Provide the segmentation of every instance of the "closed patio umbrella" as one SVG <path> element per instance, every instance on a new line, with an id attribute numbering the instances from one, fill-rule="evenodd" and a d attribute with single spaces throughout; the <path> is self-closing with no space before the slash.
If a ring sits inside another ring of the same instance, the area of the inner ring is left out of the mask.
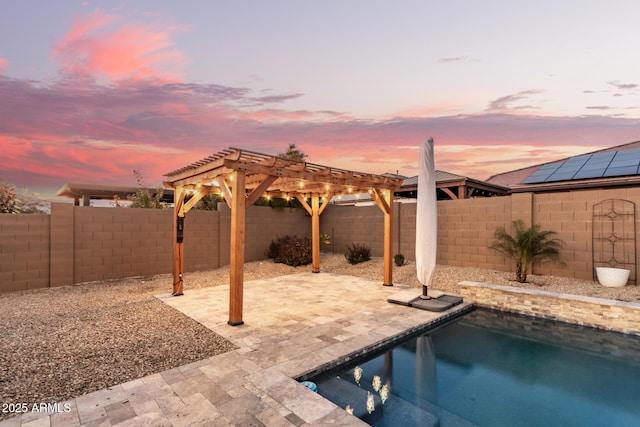
<path id="1" fill-rule="evenodd" d="M 416 223 L 416 244 L 415 251 L 417 276 L 419 281 L 423 286 L 423 297 L 427 296 L 428 286 L 432 283 L 436 262 L 437 238 L 437 204 L 434 159 L 434 141 L 431 137 L 420 146 Z"/>

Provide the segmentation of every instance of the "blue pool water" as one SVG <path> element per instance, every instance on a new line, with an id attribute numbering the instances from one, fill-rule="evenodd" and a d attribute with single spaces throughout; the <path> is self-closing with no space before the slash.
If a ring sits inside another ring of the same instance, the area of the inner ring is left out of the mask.
<path id="1" fill-rule="evenodd" d="M 483 310 L 476 310 L 443 327 L 401 343 L 379 355 L 338 368 L 314 378 L 320 394 L 342 407 L 350 406 L 356 416 L 375 426 L 587 426 L 640 426 L 640 338 L 527 317 Z M 386 383 L 388 396 L 383 405 L 380 395 Z M 355 376 L 360 369 L 361 373 L 358 386 Z"/>

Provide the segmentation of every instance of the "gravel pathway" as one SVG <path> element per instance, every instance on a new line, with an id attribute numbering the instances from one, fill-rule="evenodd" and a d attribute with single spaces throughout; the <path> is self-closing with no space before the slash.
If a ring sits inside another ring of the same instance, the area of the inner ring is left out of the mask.
<path id="1" fill-rule="evenodd" d="M 88 283 L 71 286 L 0 294 L 0 403 L 54 403 L 225 352 L 235 348 L 228 341 L 160 302 L 153 296 L 170 292 L 172 279 L 169 274 L 148 277 Z M 640 302 L 640 287 L 605 288 L 594 282 L 547 276 L 530 276 L 528 285 L 512 281 L 514 274 L 473 268 L 437 267 L 433 288 L 453 293 L 458 291 L 457 283 L 466 280 L 525 287 L 627 301 Z M 356 276 L 377 281 L 382 281 L 382 259 L 376 259 L 354 266 L 349 265 L 342 255 L 322 254 L 321 271 Z M 310 267 L 295 268 L 266 261 L 246 263 L 244 276 L 246 281 L 307 271 Z M 229 271 L 228 267 L 210 271 L 185 274 L 185 290 L 228 283 Z M 401 267 L 394 267 L 394 282 L 415 286 L 419 285 L 415 277 L 415 265 L 410 263 Z M 12 414 L 0 414 L 0 419 L 8 418 Z"/>

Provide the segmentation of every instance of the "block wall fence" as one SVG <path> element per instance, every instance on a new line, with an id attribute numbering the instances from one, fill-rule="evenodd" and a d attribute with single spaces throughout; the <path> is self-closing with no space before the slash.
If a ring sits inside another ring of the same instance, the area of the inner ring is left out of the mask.
<path id="1" fill-rule="evenodd" d="M 172 266 L 172 210 L 96 208 L 53 203 L 50 215 L 23 215 L 0 214 L 0 292 L 66 285 L 90 281 L 170 273 Z M 607 199 L 626 199 L 640 205 L 640 188 L 589 190 L 542 194 L 522 193 L 501 197 L 438 201 L 438 263 L 455 266 L 514 271 L 510 260 L 488 248 L 497 227 L 509 228 L 513 220 L 521 219 L 528 224 L 538 224 L 544 229 L 557 231 L 566 244 L 562 252 L 563 265 L 545 264 L 534 268 L 534 273 L 592 280 L 592 208 L 594 204 Z M 230 212 L 225 204 L 217 211 L 190 211 L 185 218 L 185 272 L 213 269 L 229 264 Z M 371 247 L 373 256 L 383 256 L 383 214 L 377 206 L 356 207 L 330 205 L 321 216 L 320 232 L 331 235 L 332 244 L 321 249 L 342 254 L 350 243 L 365 243 Z M 311 234 L 311 220 L 304 210 L 254 206 L 246 211 L 245 261 L 263 260 L 269 244 L 275 237 L 290 234 L 303 236 Z M 415 256 L 415 203 L 394 203 L 393 236 L 394 253 L 401 252 L 411 261 Z M 636 230 L 640 230 L 640 213 L 636 212 Z"/>
<path id="2" fill-rule="evenodd" d="M 84 282 L 172 272 L 172 232 L 173 210 L 78 207 L 68 204 L 52 203 L 50 215 L 22 214 L 18 215 L 0 214 L 0 292 L 67 285 Z M 230 210 L 222 204 L 219 211 L 191 211 L 185 217 L 185 272 L 212 269 L 229 264 Z M 288 234 L 310 235 L 311 225 L 309 217 L 300 209 L 258 207 L 254 206 L 246 211 L 246 237 L 245 260 L 250 261 L 264 259 L 269 244 L 276 236 Z"/>
<path id="3" fill-rule="evenodd" d="M 622 199 L 634 202 L 640 209 L 640 188 L 608 189 L 598 189 L 545 194 L 517 193 L 512 196 L 438 201 L 438 241 L 437 264 L 465 267 L 473 267 L 503 271 L 516 271 L 512 261 L 488 247 L 493 240 L 496 228 L 503 227 L 510 231 L 512 221 L 520 219 L 529 225 L 538 223 L 542 230 L 554 230 L 566 244 L 561 254 L 564 265 L 551 263 L 534 266 L 534 274 L 562 276 L 586 280 L 593 280 L 592 257 L 592 225 L 593 205 L 607 199 Z M 370 244 L 373 256 L 383 256 L 383 219 L 378 206 L 357 207 L 329 206 L 321 217 L 321 233 L 331 234 L 336 253 L 343 253 L 347 245 L 355 242 Z M 393 223 L 394 253 L 400 252 L 412 261 L 415 257 L 415 225 L 416 203 L 395 203 Z M 640 258 L 640 238 L 636 235 L 636 257 Z M 636 211 L 636 230 L 640 231 L 640 212 Z M 636 259 L 636 266 L 640 260 Z"/>

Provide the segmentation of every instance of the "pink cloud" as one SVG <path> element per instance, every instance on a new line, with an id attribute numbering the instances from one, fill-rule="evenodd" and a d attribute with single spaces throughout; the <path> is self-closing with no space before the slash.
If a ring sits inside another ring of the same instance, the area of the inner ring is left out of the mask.
<path id="1" fill-rule="evenodd" d="M 92 14 L 79 14 L 75 19 L 72 27 L 54 48 L 55 57 L 60 61 L 63 72 L 88 76 L 105 77 L 111 80 L 136 79 L 151 77 L 158 77 L 175 79 L 175 75 L 159 71 L 159 65 L 166 69 L 183 62 L 182 54 L 174 46 L 169 33 L 165 30 L 158 30 L 145 26 L 121 23 L 123 17 L 106 14 L 97 10 Z"/>
<path id="2" fill-rule="evenodd" d="M 5 70 L 7 62 L 5 59 L 0 56 L 0 72 L 3 72 Z"/>
<path id="3" fill-rule="evenodd" d="M 217 85 L 159 81 L 155 79 L 130 80 L 109 85 L 76 76 L 67 76 L 51 81 L 29 81 L 0 76 L 0 145 L 3 149 L 2 178 L 19 186 L 46 193 L 38 187 L 47 186 L 48 191 L 54 191 L 67 181 L 81 181 L 136 185 L 131 170 L 140 168 L 149 186 L 160 183 L 164 174 L 231 146 L 241 147 L 274 154 L 294 143 L 309 155 L 309 160 L 315 163 L 372 173 L 399 172 L 409 176 L 417 173 L 417 147 L 426 137 L 433 136 L 436 141 L 436 168 L 479 179 L 501 172 L 636 140 L 640 120 L 602 116 L 574 117 L 553 117 L 484 113 L 473 115 L 432 115 L 392 118 L 385 120 L 356 120 L 338 112 L 315 111 L 291 111 L 273 108 L 279 97 L 260 98 L 250 89 Z"/>

